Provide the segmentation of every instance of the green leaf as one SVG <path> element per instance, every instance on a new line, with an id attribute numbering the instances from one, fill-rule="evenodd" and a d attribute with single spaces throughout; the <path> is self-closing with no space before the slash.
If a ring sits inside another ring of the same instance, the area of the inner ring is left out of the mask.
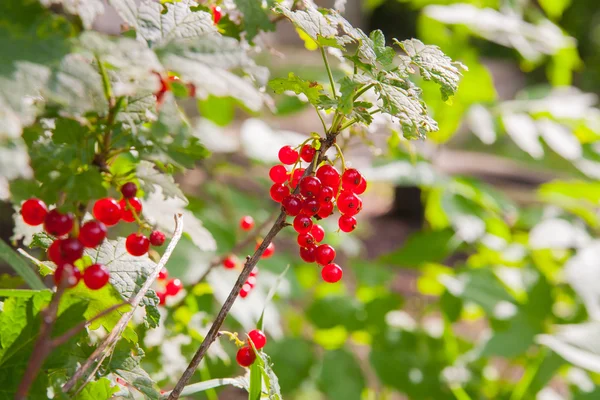
<path id="1" fill-rule="evenodd" d="M 385 45 L 385 36 L 381 30 L 375 30 L 370 33 L 369 37 L 372 42 L 372 47 L 376 55 L 376 61 L 384 65 L 384 67 L 391 65 L 395 56 L 395 52 L 392 48 Z"/>
<path id="2" fill-rule="evenodd" d="M 249 391 L 248 400 L 260 400 L 262 392 L 262 371 L 259 363 L 255 363 L 251 366 L 250 370 Z"/>
<path id="3" fill-rule="evenodd" d="M 0 291 L 0 297 L 11 297 L 15 298 L 20 297 L 27 298 L 32 297 L 36 295 L 41 292 L 40 290 L 20 289 L 11 289 L 1 288 Z M 47 291 L 50 292 L 49 288 Z M 43 290 L 44 292 L 47 290 Z"/>
<path id="4" fill-rule="evenodd" d="M 270 342 L 267 348 L 272 358 L 274 365 L 273 367 L 279 379 L 283 393 L 290 393 L 294 391 L 301 385 L 303 381 L 309 377 L 310 371 L 315 361 L 314 345 L 306 339 L 288 337 L 276 342 Z"/>
<path id="5" fill-rule="evenodd" d="M 257 35 L 259 31 L 275 31 L 275 24 L 272 23 L 266 10 L 262 6 L 263 1 L 247 0 L 234 0 L 235 3 L 238 9 L 243 15 L 244 26 L 246 33 L 246 37 L 248 41 L 252 42 L 252 39 Z"/>
<path id="6" fill-rule="evenodd" d="M 46 287 L 37 275 L 22 257 L 21 257 L 6 243 L 2 240 L 0 240 L 0 256 L 8 265 L 12 267 L 15 272 L 20 275 L 31 288 L 39 290 L 47 288 Z"/>
<path id="7" fill-rule="evenodd" d="M 297 94 L 303 94 L 307 96 L 308 100 L 311 104 L 318 105 L 320 102 L 320 98 L 322 94 L 323 86 L 315 82 L 304 80 L 298 77 L 292 72 L 290 72 L 287 78 L 277 78 L 270 81 L 269 85 L 277 94 L 281 94 L 285 91 L 292 91 Z"/>
<path id="8" fill-rule="evenodd" d="M 571 5 L 572 0 L 540 0 L 539 3 L 542 8 L 550 18 L 555 20 L 560 18 L 565 10 Z"/>
<path id="9" fill-rule="evenodd" d="M 363 329 L 365 315 L 363 305 L 352 298 L 344 296 L 329 296 L 324 298 L 315 300 L 309 307 L 306 312 L 308 318 L 318 329 L 329 329 L 341 325 L 350 331 Z"/>
<path id="10" fill-rule="evenodd" d="M 443 100 L 446 100 L 456 93 L 461 75 L 460 69 L 467 70 L 467 67 L 459 62 L 454 62 L 439 49 L 439 47 L 431 45 L 425 45 L 417 39 L 411 39 L 400 42 L 396 40 L 396 42 L 406 53 L 406 55 L 400 55 L 401 59 L 407 69 L 412 65 L 418 66 L 421 76 L 426 80 L 432 80 L 439 84 Z"/>
<path id="11" fill-rule="evenodd" d="M 340 90 L 341 94 L 339 106 L 338 108 L 340 112 L 347 115 L 351 113 L 354 105 L 354 96 L 357 89 L 361 86 L 359 83 L 352 80 L 348 77 L 344 77 L 340 82 Z"/>
<path id="12" fill-rule="evenodd" d="M 444 282 L 446 286 L 452 294 L 466 301 L 471 301 L 482 307 L 488 315 L 494 316 L 496 312 L 496 307 L 502 302 L 516 304 L 514 297 L 510 294 L 497 276 L 490 269 L 472 269 L 460 274 L 458 278 L 462 284 L 457 286 L 460 290 L 448 282 Z"/>
<path id="13" fill-rule="evenodd" d="M 185 386 L 181 393 L 181 396 L 189 396 L 209 390 L 215 388 L 227 385 L 231 385 L 238 388 L 243 389 L 247 389 L 248 384 L 244 376 L 236 378 L 227 378 L 215 379 L 204 381 L 197 383 Z M 164 393 L 161 397 L 161 399 L 167 399 L 170 393 L 170 391 Z"/>
<path id="14" fill-rule="evenodd" d="M 107 400 L 112 398 L 114 393 L 115 395 L 119 390 L 118 386 L 112 386 L 112 382 L 106 378 L 100 378 L 99 380 L 90 382 L 84 387 L 82 391 L 77 394 L 74 398 L 76 400 Z"/>
<path id="15" fill-rule="evenodd" d="M 198 100 L 198 109 L 201 116 L 210 120 L 219 126 L 227 126 L 232 122 L 235 116 L 235 101 L 230 98 L 221 98 L 212 96 L 208 96 L 205 100 Z"/>
<path id="16" fill-rule="evenodd" d="M 47 0 L 42 2 L 48 5 L 46 6 L 59 4 L 66 13 L 79 17 L 81 20 L 85 29 L 91 29 L 93 23 L 96 18 L 104 13 L 103 0 L 90 0 L 83 2 L 67 0 Z"/>
<path id="17" fill-rule="evenodd" d="M 182 200 L 187 204 L 188 200 L 174 180 L 173 176 L 158 170 L 153 163 L 143 160 L 138 165 L 136 171 L 136 176 L 141 182 L 142 189 L 147 193 L 155 193 L 157 187 L 162 187 L 162 193 L 165 198 L 177 198 Z"/>
<path id="18" fill-rule="evenodd" d="M 119 376 L 138 390 L 145 395 L 145 398 L 156 400 L 161 398 L 156 384 L 140 364 L 144 354 L 143 350 L 136 345 L 135 346 L 123 341 L 119 341 L 112 356 L 108 367 L 110 371 Z"/>
<path id="19" fill-rule="evenodd" d="M 258 357 L 255 363 L 261 368 L 262 372 L 262 377 L 264 382 L 266 386 L 266 390 L 267 394 L 269 400 L 282 400 L 281 390 L 279 385 L 279 381 L 277 376 L 273 370 L 273 365 L 268 355 L 261 351 L 257 353 Z"/>
<path id="20" fill-rule="evenodd" d="M 282 4 L 278 4 L 275 11 L 284 15 L 293 23 L 296 28 L 302 31 L 316 43 L 328 43 L 328 45 L 335 45 L 336 43 L 337 29 L 336 24 L 331 23 L 326 17 L 313 6 L 307 5 L 305 10 L 292 11 L 283 5 Z"/>
<path id="21" fill-rule="evenodd" d="M 426 262 L 441 262 L 455 249 L 452 242 L 454 234 L 451 230 L 442 230 L 440 231 L 424 231 L 415 233 L 408 238 L 401 249 L 381 257 L 381 261 L 403 267 L 418 267 Z"/>
<path id="22" fill-rule="evenodd" d="M 349 352 L 343 349 L 338 350 L 329 351 L 324 355 L 322 368 L 318 380 L 318 385 L 321 391 L 325 393 L 328 399 L 335 400 L 360 400 L 362 392 L 366 385 L 362 371 L 355 357 Z"/>

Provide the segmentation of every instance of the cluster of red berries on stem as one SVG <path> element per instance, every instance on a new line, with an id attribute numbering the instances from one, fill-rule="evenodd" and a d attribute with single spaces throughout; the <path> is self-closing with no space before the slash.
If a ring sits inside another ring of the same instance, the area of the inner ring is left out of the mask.
<path id="1" fill-rule="evenodd" d="M 281 204 L 284 211 L 288 216 L 294 217 L 293 226 L 298 235 L 298 242 L 301 258 L 306 262 L 315 262 L 323 267 L 321 273 L 323 280 L 330 283 L 340 281 L 343 273 L 341 267 L 333 262 L 336 255 L 335 249 L 330 245 L 321 243 L 324 238 L 325 230 L 316 221 L 330 217 L 336 207 L 341 214 L 338 220 L 339 229 L 344 232 L 351 232 L 356 228 L 357 222 L 355 216 L 362 210 L 362 201 L 358 195 L 366 190 L 367 182 L 360 172 L 353 168 L 345 169 L 341 175 L 333 165 L 326 163 L 316 168 L 316 173 L 303 177 L 305 169 L 300 166 L 300 160 L 310 163 L 315 162 L 316 149 L 309 144 L 302 144 L 299 150 L 289 146 L 281 147 L 278 155 L 281 163 L 272 167 L 269 172 L 269 176 L 274 183 L 270 190 L 270 195 L 273 200 Z M 294 166 L 289 172 L 285 165 Z"/>
<path id="2" fill-rule="evenodd" d="M 248 343 L 243 345 L 239 349 L 236 355 L 236 360 L 239 365 L 243 367 L 248 367 L 252 365 L 256 359 L 256 355 L 254 350 L 249 342 L 251 341 L 255 349 L 258 350 L 262 349 L 266 344 L 267 340 L 266 336 L 261 330 L 255 329 L 248 333 Z"/>
<path id="3" fill-rule="evenodd" d="M 159 305 L 165 305 L 167 297 L 174 296 L 178 294 L 183 288 L 183 284 L 178 278 L 168 279 L 168 273 L 167 269 L 163 267 L 158 276 L 158 281 L 162 286 L 162 290 L 156 290 L 156 293 L 159 299 Z"/>

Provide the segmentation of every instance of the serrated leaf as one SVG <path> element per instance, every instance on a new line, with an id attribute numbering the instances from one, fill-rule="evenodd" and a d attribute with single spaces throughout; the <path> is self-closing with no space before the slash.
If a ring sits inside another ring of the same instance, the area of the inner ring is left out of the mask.
<path id="1" fill-rule="evenodd" d="M 251 42 L 253 38 L 257 35 L 259 31 L 271 31 L 275 30 L 275 25 L 269 18 L 267 11 L 262 6 L 262 1 L 250 0 L 234 0 L 235 3 L 238 9 L 243 15 L 244 27 L 246 34 L 246 39 Z"/>
<path id="2" fill-rule="evenodd" d="M 347 115 L 351 113 L 354 103 L 354 95 L 356 91 L 361 85 L 360 83 L 354 81 L 348 77 L 344 77 L 340 83 L 340 90 L 341 94 L 339 106 L 339 111 Z"/>
<path id="3" fill-rule="evenodd" d="M 117 240 L 106 240 L 96 249 L 87 249 L 85 254 L 91 257 L 94 262 L 105 265 L 110 270 L 110 283 L 125 300 L 130 300 L 137 294 L 148 277 L 156 267 L 156 264 L 146 255 L 138 257 L 130 255 L 126 250 L 125 245 L 125 238 L 120 238 Z M 147 310 L 158 307 L 158 299 L 155 294 L 154 290 L 150 289 L 142 302 Z M 157 322 L 156 317 L 157 312 L 153 310 L 152 312 L 147 312 L 147 321 L 151 327 L 157 327 Z M 171 221 L 171 228 L 175 225 Z"/>
<path id="4" fill-rule="evenodd" d="M 416 65 L 419 69 L 421 76 L 426 80 L 432 80 L 440 85 L 440 89 L 444 102 L 456 93 L 461 75 L 460 69 L 467 70 L 466 66 L 459 62 L 454 62 L 441 51 L 439 47 L 431 45 L 426 45 L 417 39 L 411 39 L 400 42 L 396 40 L 396 42 L 407 54 L 399 56 L 407 69 L 411 65 Z"/>
<path id="5" fill-rule="evenodd" d="M 91 29 L 93 23 L 97 16 L 104 14 L 104 6 L 102 0 L 88 0 L 84 1 L 78 0 L 40 0 L 41 4 L 47 7 L 54 5 L 61 5 L 68 14 L 79 16 L 85 29 Z"/>
<path id="6" fill-rule="evenodd" d="M 160 398 L 156 383 L 152 379 L 140 364 L 144 354 L 143 350 L 137 346 L 133 346 L 120 340 L 116 346 L 115 350 L 110 360 L 108 367 L 112 372 L 119 376 L 146 396 L 146 398 L 156 400 Z"/>
<path id="7" fill-rule="evenodd" d="M 117 386 L 113 386 L 110 380 L 106 378 L 100 378 L 99 380 L 90 382 L 73 398 L 76 400 L 107 400 L 112 398 L 114 394 L 120 390 Z"/>
<path id="8" fill-rule="evenodd" d="M 306 4 L 306 10 L 301 10 L 293 11 L 281 4 L 275 8 L 275 11 L 284 15 L 293 23 L 295 27 L 303 32 L 316 43 L 322 46 L 331 46 L 338 47 L 344 42 L 336 36 L 338 35 L 337 23 L 330 21 L 317 9 L 310 4 Z"/>
<path id="9" fill-rule="evenodd" d="M 287 78 L 277 78 L 270 81 L 269 85 L 277 94 L 281 94 L 285 91 L 292 91 L 297 94 L 305 94 L 310 103 L 316 105 L 320 103 L 320 99 L 322 95 L 323 86 L 316 82 L 304 80 L 298 77 L 292 72 L 290 72 Z"/>
<path id="10" fill-rule="evenodd" d="M 136 176 L 141 182 L 143 190 L 148 193 L 153 193 L 156 187 L 158 186 L 162 188 L 162 194 L 167 198 L 171 197 L 180 199 L 185 202 L 185 206 L 188 204 L 188 200 L 174 180 L 173 176 L 159 171 L 154 164 L 148 161 L 142 160 L 138 165 L 136 171 Z"/>
<path id="11" fill-rule="evenodd" d="M 277 376 L 271 367 L 273 366 L 269 357 L 266 353 L 261 351 L 257 352 L 258 358 L 257 356 L 256 364 L 261 368 L 263 380 L 266 386 L 265 390 L 267 394 L 269 400 L 282 400 L 281 390 Z"/>

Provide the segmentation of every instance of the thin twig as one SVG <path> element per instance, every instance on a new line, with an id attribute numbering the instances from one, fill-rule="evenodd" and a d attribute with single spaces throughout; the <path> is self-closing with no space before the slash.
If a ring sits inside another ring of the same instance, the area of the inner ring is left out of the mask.
<path id="1" fill-rule="evenodd" d="M 185 386 L 192 376 L 211 345 L 218 336 L 219 331 L 230 310 L 238 296 L 243 285 L 260 259 L 262 254 L 274 238 L 286 225 L 286 213 L 282 210 L 271 228 L 258 248 L 251 257 L 248 258 L 243 269 L 236 282 L 200 346 L 169 396 L 169 400 L 177 400 Z M 307 176 L 313 173 L 314 166 L 319 164 L 325 157 L 325 153 L 335 142 L 338 131 L 328 134 L 326 138 L 321 140 L 321 148 L 316 152 L 317 162 L 309 165 L 303 176 Z M 299 192 L 298 186 L 293 193 Z"/>
<path id="2" fill-rule="evenodd" d="M 96 349 L 85 362 L 62 387 L 63 392 L 67 392 L 73 388 L 75 384 L 91 367 L 97 360 L 100 364 L 109 353 L 104 351 L 119 340 L 122 332 L 126 327 L 133 316 L 135 310 L 151 286 L 157 278 L 160 272 L 168 261 L 182 234 L 183 224 L 182 215 L 178 213 L 175 217 L 175 229 L 173 237 L 163 255 L 152 272 L 148 277 L 142 287 L 130 302 L 131 306 L 131 310 L 122 315 L 119 321 L 108 336 Z"/>

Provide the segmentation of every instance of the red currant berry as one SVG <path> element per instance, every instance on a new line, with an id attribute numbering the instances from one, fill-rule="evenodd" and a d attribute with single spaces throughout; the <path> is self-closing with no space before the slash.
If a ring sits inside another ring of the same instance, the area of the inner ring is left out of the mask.
<path id="1" fill-rule="evenodd" d="M 322 241 L 323 240 L 325 235 L 325 231 L 323 227 L 317 224 L 313 224 L 312 228 L 311 229 L 311 234 L 314 238 L 317 243 Z"/>
<path id="2" fill-rule="evenodd" d="M 45 231 L 51 235 L 56 236 L 60 236 L 64 235 L 68 233 L 72 230 L 74 221 L 73 215 L 69 213 L 65 214 L 61 214 L 58 210 L 55 209 L 48 212 L 45 218 L 44 225 Z"/>
<path id="3" fill-rule="evenodd" d="M 136 220 L 135 216 L 139 216 L 142 210 L 142 202 L 136 197 L 126 199 L 122 199 L 118 202 L 122 210 L 122 214 L 121 219 L 127 222 L 132 222 Z"/>
<path id="4" fill-rule="evenodd" d="M 258 268 L 256 267 L 254 267 L 252 271 L 250 273 L 250 277 L 254 277 L 258 275 Z"/>
<path id="5" fill-rule="evenodd" d="M 311 197 L 316 196 L 319 194 L 321 187 L 321 183 L 319 179 L 313 176 L 308 176 L 303 178 L 300 182 L 300 192 L 303 196 L 307 197 Z"/>
<path id="6" fill-rule="evenodd" d="M 257 350 L 262 349 L 266 344 L 267 340 L 266 336 L 261 330 L 255 329 L 251 330 L 248 334 L 249 339 L 251 340 L 254 346 Z"/>
<path id="7" fill-rule="evenodd" d="M 328 203 L 333 201 L 334 199 L 335 193 L 333 188 L 326 186 L 322 186 L 318 195 L 318 199 L 320 203 Z"/>
<path id="8" fill-rule="evenodd" d="M 247 283 L 245 283 L 242 287 L 239 294 L 241 298 L 246 298 L 252 289 L 252 287 Z"/>
<path id="9" fill-rule="evenodd" d="M 338 221 L 339 228 L 344 232 L 351 232 L 356 228 L 357 222 L 355 217 L 346 214 L 341 216 L 340 217 Z"/>
<path id="10" fill-rule="evenodd" d="M 352 216 L 357 214 L 362 206 L 362 203 L 359 197 L 353 193 L 348 191 L 344 191 L 338 198 L 337 203 L 338 210 L 345 215 Z"/>
<path id="11" fill-rule="evenodd" d="M 316 261 L 316 245 L 312 244 L 311 244 L 306 247 L 300 247 L 299 253 L 302 260 L 308 263 L 312 263 Z"/>
<path id="12" fill-rule="evenodd" d="M 174 296 L 176 295 L 182 290 L 183 286 L 182 282 L 179 279 L 175 278 L 176 279 L 172 279 L 166 284 L 165 289 L 167 295 L 170 296 Z"/>
<path id="13" fill-rule="evenodd" d="M 251 288 L 254 288 L 257 282 L 257 278 L 254 276 L 249 276 L 249 277 L 246 282 Z"/>
<path id="14" fill-rule="evenodd" d="M 90 289 L 95 290 L 99 289 L 103 287 L 108 283 L 110 275 L 108 269 L 103 265 L 99 264 L 95 264 L 85 269 L 83 276 L 84 284 Z"/>
<path id="15" fill-rule="evenodd" d="M 294 229 L 299 233 L 308 233 L 311 229 L 313 225 L 311 218 L 306 215 L 300 214 L 294 218 L 293 225 Z"/>
<path id="16" fill-rule="evenodd" d="M 290 195 L 290 191 L 289 187 L 283 184 L 274 183 L 270 190 L 270 195 L 273 200 L 279 203 L 281 203 L 284 198 Z"/>
<path id="17" fill-rule="evenodd" d="M 147 253 L 150 245 L 150 241 L 144 235 L 137 233 L 132 233 L 127 237 L 126 242 L 126 249 L 128 253 L 134 256 L 141 256 Z"/>
<path id="18" fill-rule="evenodd" d="M 159 305 L 165 305 L 166 301 L 166 296 L 167 298 L 166 292 L 162 291 L 159 291 L 155 293 L 159 299 Z"/>
<path id="19" fill-rule="evenodd" d="M 339 186 L 340 180 L 340 176 L 337 170 L 332 165 L 325 164 L 318 169 L 316 173 L 317 178 L 319 178 L 323 186 L 328 186 L 334 188 Z"/>
<path id="20" fill-rule="evenodd" d="M 354 192 L 361 182 L 363 178 L 359 171 L 353 168 L 351 168 L 344 171 L 342 178 L 343 187 Z"/>
<path id="21" fill-rule="evenodd" d="M 137 189 L 138 189 L 136 184 L 132 182 L 129 182 L 124 184 L 121 188 L 121 192 L 124 198 L 131 198 L 135 197 L 137 193 Z"/>
<path id="22" fill-rule="evenodd" d="M 240 348 L 237 353 L 236 356 L 236 360 L 239 365 L 243 367 L 248 367 L 253 364 L 256 358 L 256 354 L 252 348 L 248 346 L 243 346 L 245 347 Z"/>
<path id="23" fill-rule="evenodd" d="M 367 181 L 363 176 L 363 178 L 358 186 L 354 189 L 354 193 L 358 195 L 362 194 L 366 191 L 367 185 Z"/>
<path id="24" fill-rule="evenodd" d="M 321 273 L 322 277 L 325 282 L 332 283 L 338 282 L 343 277 L 343 272 L 340 266 L 334 263 L 331 263 L 326 265 L 322 268 Z"/>
<path id="25" fill-rule="evenodd" d="M 93 214 L 96 219 L 103 223 L 107 226 L 111 226 L 117 224 L 121 220 L 122 212 L 121 206 L 119 204 L 115 199 L 111 198 L 104 198 L 97 201 L 94 205 L 93 210 Z"/>
<path id="26" fill-rule="evenodd" d="M 231 254 L 224 259 L 222 265 L 227 269 L 233 269 L 237 266 L 238 262 L 237 258 Z"/>
<path id="27" fill-rule="evenodd" d="M 244 216 L 240 221 L 240 226 L 242 230 L 247 231 L 251 230 L 254 226 L 254 219 L 250 216 Z"/>
<path id="28" fill-rule="evenodd" d="M 87 221 L 81 228 L 78 236 L 79 240 L 85 247 L 92 248 L 96 247 L 106 238 L 107 230 L 106 226 L 102 222 L 96 221 Z"/>
<path id="29" fill-rule="evenodd" d="M 309 233 L 301 233 L 303 234 L 299 234 L 297 238 L 297 242 L 300 247 L 307 247 L 315 243 L 315 240 L 313 236 Z"/>
<path id="30" fill-rule="evenodd" d="M 316 260 L 318 264 L 322 265 L 326 265 L 330 263 L 335 259 L 336 253 L 335 249 L 331 246 L 327 244 L 322 244 L 317 247 L 316 252 Z"/>
<path id="31" fill-rule="evenodd" d="M 295 150 L 290 146 L 283 146 L 279 151 L 278 155 L 279 159 L 283 164 L 290 165 L 294 164 L 298 161 L 299 155 L 297 151 Z"/>
<path id="32" fill-rule="evenodd" d="M 282 205 L 287 215 L 293 216 L 297 216 L 301 212 L 303 205 L 303 201 L 299 196 L 295 195 L 289 195 L 282 200 Z"/>
<path id="33" fill-rule="evenodd" d="M 23 219 L 26 224 L 33 226 L 39 225 L 43 223 L 48 213 L 47 205 L 42 201 L 36 198 L 31 198 L 24 202 L 21 208 L 21 214 Z"/>
<path id="34" fill-rule="evenodd" d="M 302 168 L 296 168 L 290 176 L 290 184 L 293 188 L 297 187 L 306 169 Z"/>
<path id="35" fill-rule="evenodd" d="M 320 218 L 324 219 L 332 215 L 334 206 L 333 203 L 324 203 L 320 205 L 320 208 L 317 214 Z"/>
<path id="36" fill-rule="evenodd" d="M 274 254 L 275 250 L 275 245 L 271 242 L 267 247 L 263 253 L 261 257 L 264 258 L 268 258 L 272 256 Z"/>
<path id="37" fill-rule="evenodd" d="M 67 263 L 67 261 L 63 259 L 62 253 L 60 249 L 62 240 L 60 239 L 56 239 L 58 240 L 53 241 L 51 245 L 47 248 L 47 253 L 49 260 L 60 266 L 61 265 Z"/>
<path id="38" fill-rule="evenodd" d="M 66 287 L 71 288 L 75 287 L 81 279 L 81 274 L 80 270 L 76 267 L 70 264 L 64 264 L 58 265 L 54 273 L 54 281 L 56 286 L 59 286 L 63 279 L 68 279 L 65 283 Z"/>
<path id="39" fill-rule="evenodd" d="M 269 172 L 269 176 L 271 180 L 275 183 L 284 183 L 288 178 L 288 174 L 287 170 L 284 165 L 279 164 L 272 167 Z"/>
<path id="40" fill-rule="evenodd" d="M 79 240 L 75 238 L 68 238 L 60 241 L 60 250 L 62 259 L 71 264 L 77 260 L 82 257 L 84 248 L 83 244 Z"/>
<path id="41" fill-rule="evenodd" d="M 158 280 L 166 280 L 168 276 L 168 271 L 164 266 L 159 273 L 158 278 Z"/>
<path id="42" fill-rule="evenodd" d="M 152 246 L 159 247 L 163 245 L 166 239 L 165 234 L 162 232 L 158 230 L 153 230 L 155 231 L 152 231 L 149 237 L 150 242 Z"/>
<path id="43" fill-rule="evenodd" d="M 301 149 L 300 153 L 300 157 L 306 162 L 311 162 L 313 159 L 316 152 L 315 148 L 308 144 L 305 144 Z"/>
<path id="44" fill-rule="evenodd" d="M 213 5 L 212 4 L 211 9 L 213 16 L 213 21 L 215 25 L 217 25 L 222 17 L 222 11 L 221 7 Z"/>
<path id="45" fill-rule="evenodd" d="M 302 209 L 301 212 L 306 215 L 311 216 L 311 217 L 318 213 L 321 207 L 321 205 L 318 200 L 314 197 L 311 197 L 306 199 L 303 203 Z"/>

